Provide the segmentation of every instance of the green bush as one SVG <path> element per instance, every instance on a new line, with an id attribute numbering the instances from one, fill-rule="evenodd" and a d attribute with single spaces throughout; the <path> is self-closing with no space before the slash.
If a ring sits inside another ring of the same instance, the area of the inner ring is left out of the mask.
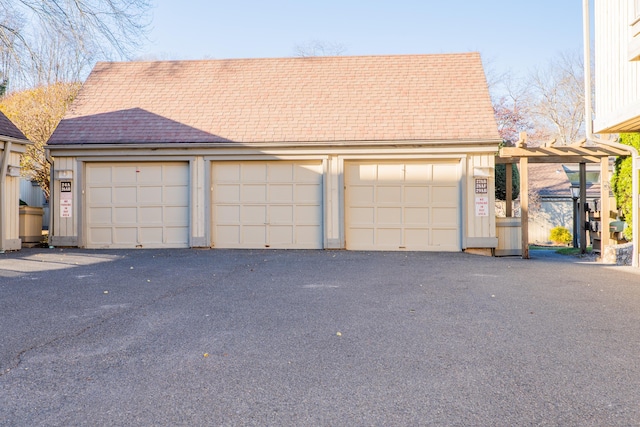
<path id="1" fill-rule="evenodd" d="M 496 200 L 506 200 L 506 164 L 495 164 L 495 196 Z M 520 178 L 518 169 L 515 164 L 510 165 L 512 168 L 512 200 L 518 199 L 519 194 L 519 190 Z"/>
<path id="2" fill-rule="evenodd" d="M 611 185 L 615 196 L 621 219 L 626 220 L 627 226 L 623 232 L 628 241 L 632 240 L 633 231 L 632 226 L 633 214 L 632 203 L 633 205 L 632 182 L 632 159 L 629 155 L 628 157 L 617 157 L 615 164 L 615 169 L 614 174 L 611 179 Z M 637 149 L 640 149 L 640 134 L 620 134 L 620 143 L 632 146 Z"/>
<path id="3" fill-rule="evenodd" d="M 570 231 L 566 228 L 561 226 L 557 226 L 552 229 L 550 233 L 550 241 L 557 243 L 567 244 L 572 241 L 572 235 Z"/>

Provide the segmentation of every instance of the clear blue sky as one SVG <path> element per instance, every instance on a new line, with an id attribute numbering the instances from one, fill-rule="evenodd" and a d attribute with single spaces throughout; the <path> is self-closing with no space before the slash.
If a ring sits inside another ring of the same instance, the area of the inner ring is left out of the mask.
<path id="1" fill-rule="evenodd" d="M 512 70 L 517 74 L 523 74 L 537 65 L 542 65 L 562 52 L 582 50 L 582 2 L 577 0 L 273 0 L 155 0 L 150 40 L 139 54 L 143 57 L 158 59 L 180 59 L 280 57 L 294 56 L 295 47 L 316 40 L 342 44 L 346 55 L 412 54 L 479 51 L 498 71 Z"/>

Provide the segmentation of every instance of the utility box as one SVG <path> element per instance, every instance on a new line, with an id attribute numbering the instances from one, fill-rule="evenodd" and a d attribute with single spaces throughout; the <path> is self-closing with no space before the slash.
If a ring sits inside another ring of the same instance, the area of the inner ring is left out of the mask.
<path id="1" fill-rule="evenodd" d="M 38 243 L 42 241 L 42 220 L 44 212 L 43 207 L 20 206 L 19 211 L 19 236 L 23 244 L 24 243 Z"/>

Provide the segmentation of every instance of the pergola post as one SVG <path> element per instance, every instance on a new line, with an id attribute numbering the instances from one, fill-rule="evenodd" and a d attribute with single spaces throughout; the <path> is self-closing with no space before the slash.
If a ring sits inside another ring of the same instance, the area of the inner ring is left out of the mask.
<path id="1" fill-rule="evenodd" d="M 580 223 L 580 246 L 581 254 L 586 254 L 587 245 L 586 238 L 586 163 L 582 162 L 579 165 L 580 193 L 579 219 Z"/>
<path id="2" fill-rule="evenodd" d="M 512 199 L 513 193 L 512 189 L 513 183 L 513 165 L 510 163 L 505 164 L 505 191 L 506 189 L 505 216 L 508 217 L 513 217 L 512 208 Z"/>
<path id="3" fill-rule="evenodd" d="M 521 219 L 522 245 L 522 259 L 529 259 L 528 232 L 528 207 L 529 203 L 528 192 L 528 157 L 521 157 L 519 161 L 520 167 L 520 197 Z"/>
<path id="4" fill-rule="evenodd" d="M 609 177 L 609 158 L 604 156 L 601 160 L 601 170 L 600 177 L 601 187 L 600 220 L 600 233 L 601 243 L 600 252 L 602 257 L 604 254 L 605 247 L 610 244 L 610 235 L 609 231 L 610 213 L 611 208 L 610 205 L 610 199 L 609 194 L 610 190 Z"/>

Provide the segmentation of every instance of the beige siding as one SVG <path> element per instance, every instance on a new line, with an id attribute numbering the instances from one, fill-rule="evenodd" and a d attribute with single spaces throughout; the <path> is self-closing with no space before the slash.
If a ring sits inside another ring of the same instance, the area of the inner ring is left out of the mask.
<path id="1" fill-rule="evenodd" d="M 465 248 L 490 247 L 495 246 L 496 240 L 495 217 L 494 213 L 495 197 L 495 156 L 492 154 L 476 154 L 468 157 L 466 164 L 466 177 L 465 184 L 467 189 L 465 203 L 466 208 L 465 239 Z M 477 197 L 484 197 L 488 198 L 488 205 L 491 212 L 486 216 L 477 215 L 476 208 Z M 486 180 L 487 184 L 487 189 L 486 193 L 476 193 L 476 179 Z"/>
<path id="2" fill-rule="evenodd" d="M 62 217 L 61 212 L 60 197 L 61 191 L 60 184 L 61 180 L 54 177 L 52 184 L 50 204 L 50 215 L 52 218 L 53 226 L 50 230 L 51 238 L 50 243 L 54 245 L 69 246 L 76 246 L 79 244 L 78 239 L 78 210 L 81 205 L 80 201 L 83 195 L 79 185 L 80 177 L 78 173 L 76 159 L 72 157 L 55 157 L 55 171 L 70 171 L 72 175 L 71 184 L 72 201 L 70 217 Z"/>
<path id="3" fill-rule="evenodd" d="M 631 25 L 636 15 L 634 4 L 634 0 L 595 0 L 595 9 L 595 112 L 594 131 L 615 133 L 630 131 L 640 131 L 640 61 L 630 61 L 629 44 L 632 38 L 632 29 Z"/>
<path id="4" fill-rule="evenodd" d="M 4 204 L 5 210 L 0 215 L 0 217 L 4 223 L 3 225 L 5 245 L 4 249 L 9 250 L 18 250 L 21 246 L 21 242 L 19 239 L 19 199 L 20 177 L 6 176 L 5 187 L 0 190 L 0 197 L 4 197 Z M 9 158 L 9 166 L 16 166 L 20 164 L 20 153 L 12 152 Z"/>

